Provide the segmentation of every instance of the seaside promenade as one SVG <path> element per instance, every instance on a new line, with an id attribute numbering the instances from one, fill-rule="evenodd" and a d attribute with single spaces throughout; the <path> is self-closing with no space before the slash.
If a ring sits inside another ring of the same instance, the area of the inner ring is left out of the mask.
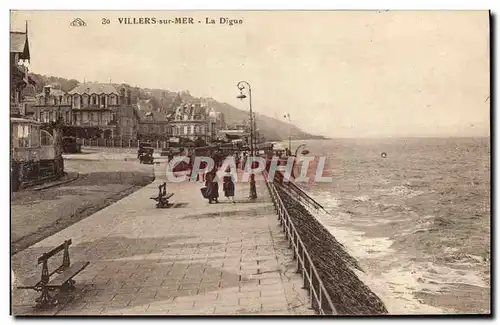
<path id="1" fill-rule="evenodd" d="M 161 171 L 165 169 L 163 165 L 155 165 L 156 178 L 154 182 L 125 198 L 24 250 L 12 256 L 12 268 L 17 278 L 23 279 L 41 272 L 35 261 L 43 253 L 71 238 L 73 243 L 70 249 L 71 261 L 90 261 L 90 265 L 76 277 L 76 290 L 58 296 L 59 304 L 44 311 L 34 309 L 35 299 L 39 294 L 31 290 L 13 289 L 12 305 L 14 315 L 233 315 L 255 314 L 274 315 L 312 315 L 306 291 L 301 289 L 303 280 L 295 271 L 295 262 L 280 227 L 264 179 L 256 178 L 259 198 L 254 201 L 248 199 L 249 183 L 236 182 L 236 204 L 225 200 L 220 183 L 221 204 L 209 204 L 200 194 L 201 182 L 166 183 L 168 191 L 175 193 L 171 200 L 173 207 L 166 209 L 157 209 L 150 197 L 158 195 L 158 185 L 164 181 Z M 52 258 L 54 265 L 61 263 L 62 256 Z"/>

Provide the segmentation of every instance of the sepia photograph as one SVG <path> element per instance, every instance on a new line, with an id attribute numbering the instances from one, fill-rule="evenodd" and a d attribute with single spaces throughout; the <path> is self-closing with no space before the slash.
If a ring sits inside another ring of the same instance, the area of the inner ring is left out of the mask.
<path id="1" fill-rule="evenodd" d="M 10 10 L 10 312 L 12 316 L 253 316 L 316 317 L 455 315 L 491 316 L 491 113 L 491 34 L 493 15 L 489 10 L 205 10 Z"/>

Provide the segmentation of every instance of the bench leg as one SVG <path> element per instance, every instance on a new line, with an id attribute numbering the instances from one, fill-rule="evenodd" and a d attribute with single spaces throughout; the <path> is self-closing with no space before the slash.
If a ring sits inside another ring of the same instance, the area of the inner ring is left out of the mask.
<path id="1" fill-rule="evenodd" d="M 158 201 L 158 202 L 156 206 L 158 208 L 163 208 L 168 207 L 168 200 L 162 200 Z"/>
<path id="2" fill-rule="evenodd" d="M 63 291 L 68 291 L 76 289 L 75 288 L 74 284 L 75 286 L 76 281 L 72 279 L 71 279 L 64 283 L 61 289 Z"/>
<path id="3" fill-rule="evenodd" d="M 49 293 L 49 289 L 47 287 L 43 287 L 41 291 L 42 292 L 40 296 L 41 297 L 36 298 L 37 307 L 42 307 L 40 308 L 46 307 L 54 303 L 53 298 Z M 58 302 L 56 301 L 55 301 L 56 303 Z"/>

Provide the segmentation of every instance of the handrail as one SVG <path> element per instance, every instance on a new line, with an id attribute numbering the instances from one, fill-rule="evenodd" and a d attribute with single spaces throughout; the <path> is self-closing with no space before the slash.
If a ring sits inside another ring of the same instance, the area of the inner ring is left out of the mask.
<path id="1" fill-rule="evenodd" d="M 297 192 L 307 200 L 318 209 L 320 208 L 321 209 L 328 214 L 330 213 L 319 203 L 315 200 L 301 188 L 293 182 L 288 181 L 287 184 L 290 185 L 289 188 L 296 191 Z"/>
<path id="2" fill-rule="evenodd" d="M 278 218 L 283 228 L 285 235 L 293 249 L 294 253 L 294 257 L 297 261 L 297 272 L 301 271 L 304 282 L 304 287 L 308 287 L 311 300 L 311 306 L 314 307 L 314 300 L 320 315 L 337 314 L 336 310 L 330 297 L 314 265 L 310 256 L 293 223 L 283 202 L 276 189 L 273 180 L 269 180 L 267 171 L 264 171 L 267 186 L 276 209 L 278 213 Z M 326 303 L 330 309 L 329 311 L 324 308 L 323 303 Z M 315 287 L 313 280 L 316 280 L 317 286 L 318 288 Z M 326 301 L 322 301 L 324 297 Z"/>

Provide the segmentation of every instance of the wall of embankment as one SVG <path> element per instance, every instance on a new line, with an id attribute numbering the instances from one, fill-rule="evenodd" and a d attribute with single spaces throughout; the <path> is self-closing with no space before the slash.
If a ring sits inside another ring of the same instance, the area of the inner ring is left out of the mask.
<path id="1" fill-rule="evenodd" d="M 301 198 L 301 194 L 293 185 L 278 181 L 274 181 L 277 192 L 286 208 L 289 216 L 312 261 L 325 288 L 329 295 L 338 314 L 347 315 L 381 315 L 389 313 L 383 302 L 371 289 L 360 280 L 354 271 L 356 269 L 363 272 L 358 263 L 334 237 L 305 206 L 303 202 L 312 199 L 307 197 Z"/>

